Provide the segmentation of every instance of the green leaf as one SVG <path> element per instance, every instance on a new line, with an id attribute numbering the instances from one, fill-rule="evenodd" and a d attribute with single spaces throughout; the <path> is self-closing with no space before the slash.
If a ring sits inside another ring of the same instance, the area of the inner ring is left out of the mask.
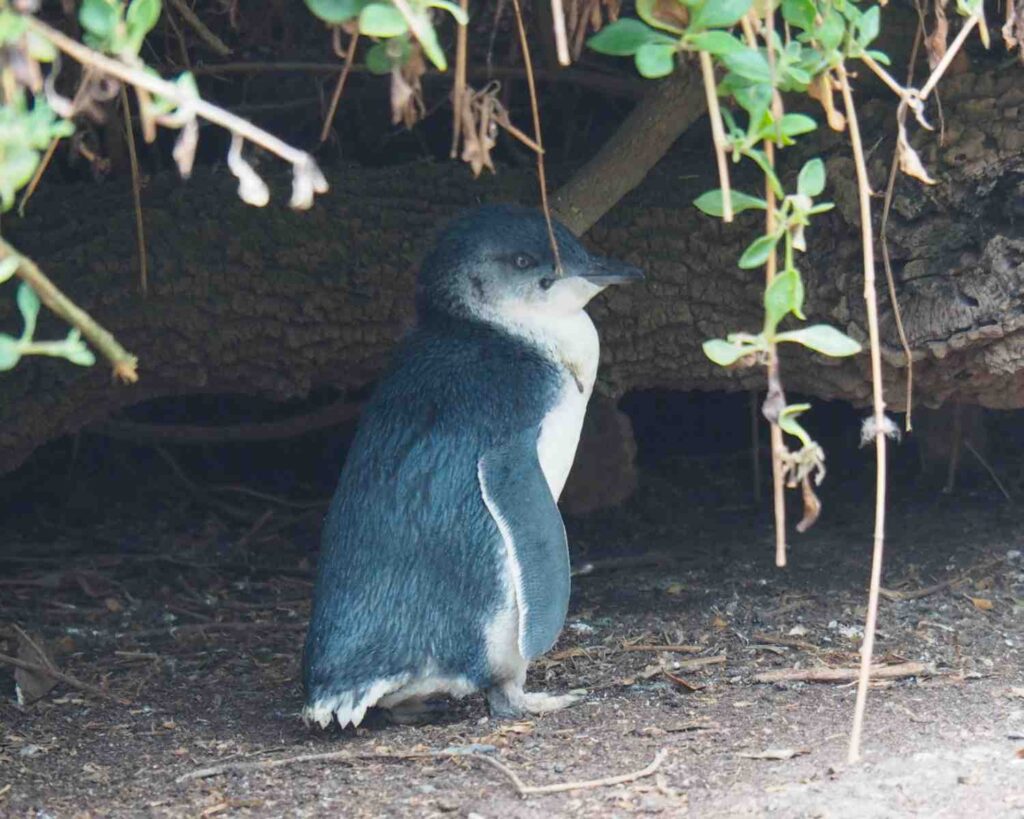
<path id="1" fill-rule="evenodd" d="M 766 154 L 762 150 L 752 149 L 744 153 L 757 164 L 764 174 L 767 182 L 771 185 L 773 191 L 780 199 L 784 197 L 784 192 L 782 187 L 774 170 L 772 163 L 768 161 Z"/>
<path id="2" fill-rule="evenodd" d="M 368 36 L 386 38 L 397 36 L 406 32 L 408 28 L 405 19 L 393 5 L 382 3 L 371 3 L 363 8 L 359 15 L 359 29 L 361 34 Z"/>
<path id="3" fill-rule="evenodd" d="M 460 25 L 464 26 L 468 24 L 469 18 L 467 13 L 457 4 L 448 0 L 430 0 L 425 4 L 429 7 L 438 8 L 447 11 L 456 21 Z"/>
<path id="4" fill-rule="evenodd" d="M 825 169 L 823 161 L 818 157 L 807 162 L 800 171 L 797 182 L 797 193 L 813 198 L 821 194 L 825 185 Z"/>
<path id="5" fill-rule="evenodd" d="M 636 5 L 637 12 L 642 21 L 652 27 L 680 35 L 684 34 L 684 29 L 662 19 L 656 16 L 654 12 L 659 0 L 637 0 Z"/>
<path id="6" fill-rule="evenodd" d="M 703 342 L 702 347 L 704 354 L 714 363 L 724 367 L 730 366 L 743 356 L 756 350 L 749 345 L 742 345 L 733 343 L 720 339 L 713 339 Z"/>
<path id="7" fill-rule="evenodd" d="M 778 342 L 794 342 L 831 357 L 845 357 L 857 354 L 863 349 L 860 344 L 834 327 L 823 324 L 819 324 L 778 334 L 774 339 Z"/>
<path id="8" fill-rule="evenodd" d="M 38 165 L 40 157 L 37 151 L 22 145 L 8 143 L 4 146 L 0 160 L 0 197 L 4 211 L 14 203 L 14 193 L 30 180 Z"/>
<path id="9" fill-rule="evenodd" d="M 781 5 L 783 17 L 789 24 L 808 31 L 814 28 L 816 9 L 813 0 L 783 0 Z"/>
<path id="10" fill-rule="evenodd" d="M 820 203 L 811 208 L 806 212 L 810 215 L 816 215 L 830 211 L 835 208 L 835 204 L 830 202 L 823 202 L 825 203 Z"/>
<path id="11" fill-rule="evenodd" d="M 12 370 L 17 364 L 21 357 L 19 342 L 9 335 L 4 334 L 0 334 L 0 371 Z"/>
<path id="12" fill-rule="evenodd" d="M 671 74 L 675 67 L 674 57 L 676 49 L 676 44 L 646 43 L 637 50 L 635 57 L 635 63 L 640 74 L 645 77 L 651 79 L 663 77 Z"/>
<path id="13" fill-rule="evenodd" d="M 755 241 L 750 244 L 741 257 L 738 263 L 739 267 L 745 269 L 750 269 L 758 267 L 765 263 L 777 244 L 780 237 L 777 235 L 766 235 L 758 237 Z"/>
<path id="14" fill-rule="evenodd" d="M 798 271 L 794 268 L 779 273 L 765 291 L 764 298 L 766 335 L 773 336 L 778 323 L 790 312 L 803 319 L 802 306 L 804 295 L 803 284 Z"/>
<path id="15" fill-rule="evenodd" d="M 694 205 L 703 212 L 711 216 L 720 217 L 724 216 L 724 197 L 721 190 L 717 189 L 703 194 L 694 201 Z M 767 210 L 767 204 L 765 200 L 737 191 L 731 191 L 730 200 L 732 207 L 733 213 L 738 213 L 752 209 Z"/>
<path id="16" fill-rule="evenodd" d="M 121 18 L 121 4 L 115 0 L 83 0 L 79 15 L 79 23 L 85 31 L 99 40 L 106 40 L 113 34 Z"/>
<path id="17" fill-rule="evenodd" d="M 880 29 L 880 7 L 876 5 L 864 12 L 857 25 L 858 31 L 857 41 L 860 46 L 865 47 L 878 37 Z"/>
<path id="18" fill-rule="evenodd" d="M 698 51 L 704 51 L 714 55 L 722 56 L 728 54 L 732 54 L 746 50 L 747 46 L 727 32 L 721 31 L 709 31 L 686 36 L 687 45 Z"/>
<path id="19" fill-rule="evenodd" d="M 705 0 L 696 10 L 691 17 L 689 27 L 695 30 L 701 30 L 709 28 L 726 28 L 735 25 L 746 13 L 752 5 L 752 0 Z"/>
<path id="20" fill-rule="evenodd" d="M 812 117 L 802 114 L 784 114 L 778 124 L 779 129 L 784 136 L 791 137 L 812 131 L 817 128 L 817 123 Z"/>
<path id="21" fill-rule="evenodd" d="M 18 289 L 16 298 L 18 307 L 24 322 L 24 328 L 21 339 L 30 340 L 34 334 L 40 306 L 40 300 L 35 291 L 27 284 L 23 282 Z"/>
<path id="22" fill-rule="evenodd" d="M 14 255 L 9 255 L 0 262 L 0 283 L 5 282 L 13 276 L 19 267 L 20 259 Z"/>
<path id="23" fill-rule="evenodd" d="M 433 64 L 441 71 L 446 71 L 447 67 L 447 62 L 443 50 L 440 45 L 437 36 L 436 31 L 428 18 L 424 17 L 422 20 L 422 28 L 418 39 L 423 49 L 424 53 Z"/>
<path id="24" fill-rule="evenodd" d="M 320 19 L 329 24 L 339 24 L 357 17 L 366 4 L 365 0 L 305 0 L 307 8 Z"/>
<path id="25" fill-rule="evenodd" d="M 876 50 L 867 50 L 865 53 L 881 65 L 887 66 L 891 66 L 891 61 L 886 53 Z"/>
<path id="26" fill-rule="evenodd" d="M 126 19 L 130 44 L 132 53 L 136 53 L 140 50 L 143 40 L 156 24 L 161 12 L 161 0 L 132 0 L 127 10 Z"/>
<path id="27" fill-rule="evenodd" d="M 811 404 L 801 404 L 789 405 L 783 408 L 779 415 L 778 424 L 781 429 L 788 434 L 799 439 L 804 446 L 808 446 L 813 441 L 808 434 L 797 421 L 797 417 L 811 408 Z"/>
<path id="28" fill-rule="evenodd" d="M 20 14 L 5 9 L 0 12 L 0 45 L 5 45 L 14 42 L 26 31 L 28 24 L 27 18 Z"/>
<path id="29" fill-rule="evenodd" d="M 30 57 L 38 62 L 49 63 L 54 61 L 58 55 L 58 50 L 49 40 L 33 31 L 29 31 L 26 36 L 26 40 Z"/>
<path id="30" fill-rule="evenodd" d="M 751 85 L 732 89 L 733 96 L 740 105 L 749 113 L 752 120 L 757 121 L 761 119 L 770 106 L 772 98 L 772 90 L 769 83 L 760 83 L 755 85 Z"/>
<path id="31" fill-rule="evenodd" d="M 371 73 L 379 75 L 389 74 L 392 70 L 393 64 L 390 57 L 385 43 L 380 42 L 375 44 L 366 52 L 365 60 L 367 68 Z"/>
<path id="32" fill-rule="evenodd" d="M 80 332 L 77 328 L 73 328 L 69 333 L 64 344 L 64 357 L 70 362 L 80 366 L 92 366 L 95 362 L 95 356 L 89 348 L 81 340 L 81 336 Z"/>
<path id="33" fill-rule="evenodd" d="M 845 26 L 842 16 L 833 9 L 829 9 L 824 15 L 823 23 L 814 29 L 814 36 L 821 44 L 825 51 L 831 51 L 839 47 L 845 33 Z"/>
<path id="34" fill-rule="evenodd" d="M 638 20 L 627 18 L 619 20 L 604 28 L 588 40 L 588 46 L 599 53 L 615 56 L 634 56 L 641 46 L 649 43 L 676 44 L 676 40 L 651 28 Z"/>
<path id="35" fill-rule="evenodd" d="M 728 69 L 738 76 L 751 81 L 761 83 L 770 83 L 772 77 L 771 68 L 765 56 L 759 52 L 749 49 L 734 53 L 723 55 L 722 59 Z"/>

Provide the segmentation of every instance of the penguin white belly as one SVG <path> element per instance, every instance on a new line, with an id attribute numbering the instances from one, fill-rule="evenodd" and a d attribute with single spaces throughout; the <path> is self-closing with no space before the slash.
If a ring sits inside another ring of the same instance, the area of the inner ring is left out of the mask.
<path id="1" fill-rule="evenodd" d="M 560 395 L 543 420 L 538 441 L 538 458 L 554 498 L 558 500 L 566 482 L 574 460 L 588 403 L 593 389 L 599 358 L 599 343 L 596 329 L 585 311 L 580 312 L 557 322 L 551 329 L 549 348 L 565 371 Z"/>
<path id="2" fill-rule="evenodd" d="M 595 382 L 599 356 L 599 341 L 596 329 L 587 313 L 582 311 L 544 326 L 544 336 L 537 333 L 531 335 L 563 369 L 563 380 L 558 397 L 543 419 L 537 445 L 539 462 L 555 502 L 560 497 L 573 463 L 588 402 Z M 503 605 L 486 631 L 486 640 L 489 665 L 495 677 L 517 681 L 521 686 L 526 674 L 527 662 L 519 650 L 519 620 L 512 557 L 509 553 L 505 562 L 506 597 Z"/>

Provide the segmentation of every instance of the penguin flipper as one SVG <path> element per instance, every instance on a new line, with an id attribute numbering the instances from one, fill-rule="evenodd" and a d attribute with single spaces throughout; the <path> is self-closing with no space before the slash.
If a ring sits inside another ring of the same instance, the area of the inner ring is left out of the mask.
<path id="1" fill-rule="evenodd" d="M 478 463 L 478 477 L 484 502 L 505 542 L 517 601 L 519 620 L 518 650 L 529 661 L 549 650 L 556 641 L 566 617 L 570 592 L 570 565 L 564 524 L 540 464 L 537 450 L 538 428 L 531 428 L 520 433 L 507 443 L 486 452 Z"/>

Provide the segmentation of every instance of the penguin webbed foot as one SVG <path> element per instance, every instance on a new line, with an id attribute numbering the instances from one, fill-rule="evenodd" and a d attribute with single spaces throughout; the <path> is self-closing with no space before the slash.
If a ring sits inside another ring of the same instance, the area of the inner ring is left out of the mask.
<path id="1" fill-rule="evenodd" d="M 488 688 L 486 693 L 490 715 L 493 719 L 519 719 L 525 716 L 552 712 L 572 706 L 580 701 L 581 696 L 575 694 L 553 695 L 542 692 L 525 692 L 520 685 L 507 683 Z"/>

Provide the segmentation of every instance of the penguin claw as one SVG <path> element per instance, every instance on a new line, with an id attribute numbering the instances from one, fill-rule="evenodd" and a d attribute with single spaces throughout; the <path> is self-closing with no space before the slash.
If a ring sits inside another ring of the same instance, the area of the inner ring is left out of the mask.
<path id="1" fill-rule="evenodd" d="M 496 719 L 514 719 L 521 718 L 527 714 L 542 714 L 564 709 L 578 703 L 583 697 L 578 694 L 552 695 L 544 692 L 524 692 L 520 685 L 507 685 L 495 686 L 486 690 L 490 716 Z"/>

